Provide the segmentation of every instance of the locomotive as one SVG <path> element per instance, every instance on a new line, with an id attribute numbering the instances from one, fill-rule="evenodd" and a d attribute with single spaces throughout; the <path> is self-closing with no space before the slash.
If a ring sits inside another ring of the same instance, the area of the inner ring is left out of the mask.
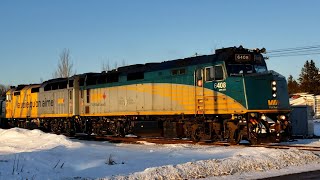
<path id="1" fill-rule="evenodd" d="M 7 125 L 25 128 L 40 128 L 47 131 L 72 135 L 79 133 L 101 136 L 125 136 L 129 134 L 140 136 L 146 136 L 172 138 L 185 138 L 197 141 L 226 141 L 236 144 L 243 140 L 247 140 L 253 144 L 265 142 L 276 142 L 287 139 L 290 135 L 290 123 L 288 115 L 290 111 L 288 91 L 285 77 L 274 71 L 268 71 L 264 56 L 265 49 L 246 49 L 241 46 L 217 49 L 214 54 L 197 56 L 168 61 L 124 66 L 107 72 L 78 74 L 68 78 L 51 79 L 40 84 L 20 85 L 13 87 L 6 93 L 5 106 L 5 117 Z"/>

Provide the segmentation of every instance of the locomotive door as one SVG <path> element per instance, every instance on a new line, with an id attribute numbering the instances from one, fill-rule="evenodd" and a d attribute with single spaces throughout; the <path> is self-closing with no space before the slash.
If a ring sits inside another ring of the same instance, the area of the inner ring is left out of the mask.
<path id="1" fill-rule="evenodd" d="M 26 113 L 26 118 L 30 118 L 31 116 L 32 106 L 28 105 L 26 108 L 27 112 Z M 28 103 L 32 102 L 29 92 L 28 94 L 27 91 L 25 92 L 27 95 L 27 101 L 25 102 L 30 102 Z"/>
<path id="2" fill-rule="evenodd" d="M 220 91 L 222 92 L 226 91 L 226 85 L 224 72 L 223 67 L 222 65 L 217 65 L 213 66 L 210 66 L 203 69 L 197 69 L 195 72 L 195 114 L 200 114 L 211 113 L 218 114 L 220 109 L 226 109 L 227 107 L 227 101 L 225 95 L 222 94 L 218 95 L 219 90 Z M 205 88 L 210 89 L 210 91 L 205 91 Z M 219 96 L 220 98 L 217 97 Z"/>
<path id="3" fill-rule="evenodd" d="M 70 117 L 71 115 L 72 117 L 73 111 L 73 89 L 69 89 L 68 92 L 68 96 L 69 96 L 68 100 L 69 104 L 68 102 L 69 106 L 69 109 L 68 107 L 69 111 L 68 113 Z"/>
<path id="4" fill-rule="evenodd" d="M 79 110 L 79 114 L 84 114 L 84 103 L 85 105 L 84 100 L 84 91 L 82 88 L 80 91 L 80 95 Z"/>
<path id="5" fill-rule="evenodd" d="M 204 80 L 204 73 L 203 69 L 197 69 L 194 74 L 195 82 L 194 80 L 195 92 L 195 115 L 200 114 L 204 115 L 205 111 L 205 104 L 203 80 Z"/>

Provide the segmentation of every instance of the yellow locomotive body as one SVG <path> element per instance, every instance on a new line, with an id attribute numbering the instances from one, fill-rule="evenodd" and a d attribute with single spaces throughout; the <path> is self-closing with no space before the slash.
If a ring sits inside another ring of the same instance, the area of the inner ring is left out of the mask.
<path id="1" fill-rule="evenodd" d="M 202 87 L 180 84 L 158 83 L 145 83 L 147 84 L 124 85 L 122 86 L 98 88 L 83 90 L 84 96 L 81 97 L 80 102 L 80 116 L 112 116 L 135 115 L 179 115 L 183 114 L 187 115 L 202 114 L 221 114 L 244 113 L 246 112 L 245 107 L 230 97 L 221 93 Z"/>
<path id="2" fill-rule="evenodd" d="M 6 107 L 6 118 L 21 119 L 25 119 L 38 118 L 38 108 L 39 104 L 38 97 L 38 93 L 33 90 L 39 88 L 40 85 L 21 85 L 16 88 L 12 89 L 9 90 L 6 95 L 7 96 Z"/>

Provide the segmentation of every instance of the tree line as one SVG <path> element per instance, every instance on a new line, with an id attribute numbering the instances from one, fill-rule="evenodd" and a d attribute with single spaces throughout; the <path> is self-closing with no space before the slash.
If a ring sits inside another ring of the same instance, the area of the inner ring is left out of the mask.
<path id="1" fill-rule="evenodd" d="M 319 69 L 320 68 L 316 67 L 314 60 L 307 60 L 301 70 L 301 74 L 300 72 L 299 77 L 296 81 L 291 74 L 289 76 L 287 81 L 288 85 L 288 88 L 289 94 L 299 93 L 302 92 L 306 92 L 312 94 L 319 95 L 320 93 L 320 78 Z"/>

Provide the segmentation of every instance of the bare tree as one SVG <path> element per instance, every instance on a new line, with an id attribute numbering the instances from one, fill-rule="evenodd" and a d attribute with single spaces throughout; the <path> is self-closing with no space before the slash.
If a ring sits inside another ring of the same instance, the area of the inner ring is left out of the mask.
<path id="1" fill-rule="evenodd" d="M 5 93 L 11 88 L 8 86 L 6 86 L 2 84 L 0 84 L 0 97 L 5 95 Z"/>
<path id="2" fill-rule="evenodd" d="M 118 67 L 118 62 L 116 60 L 114 63 L 114 69 L 117 69 Z"/>
<path id="3" fill-rule="evenodd" d="M 119 66 L 118 67 L 118 62 L 116 61 L 113 62 L 113 65 L 111 69 L 109 58 L 106 63 L 104 61 L 102 64 L 102 71 L 106 71 L 106 72 L 111 70 L 113 69 L 117 69 Z M 123 59 L 120 64 L 120 66 L 125 66 L 127 65 L 126 61 Z"/>
<path id="4" fill-rule="evenodd" d="M 102 65 L 102 71 L 106 71 L 106 72 L 112 69 L 110 69 L 110 64 L 108 59 L 106 63 L 103 62 Z"/>
<path id="5" fill-rule="evenodd" d="M 53 73 L 53 77 L 56 78 L 64 78 L 69 77 L 74 73 L 72 69 L 73 69 L 73 64 L 70 59 L 70 53 L 69 49 L 66 49 L 66 48 L 61 52 L 58 66 L 57 70 Z"/>
<path id="6" fill-rule="evenodd" d="M 121 66 L 126 66 L 127 64 L 124 58 L 121 63 Z"/>

